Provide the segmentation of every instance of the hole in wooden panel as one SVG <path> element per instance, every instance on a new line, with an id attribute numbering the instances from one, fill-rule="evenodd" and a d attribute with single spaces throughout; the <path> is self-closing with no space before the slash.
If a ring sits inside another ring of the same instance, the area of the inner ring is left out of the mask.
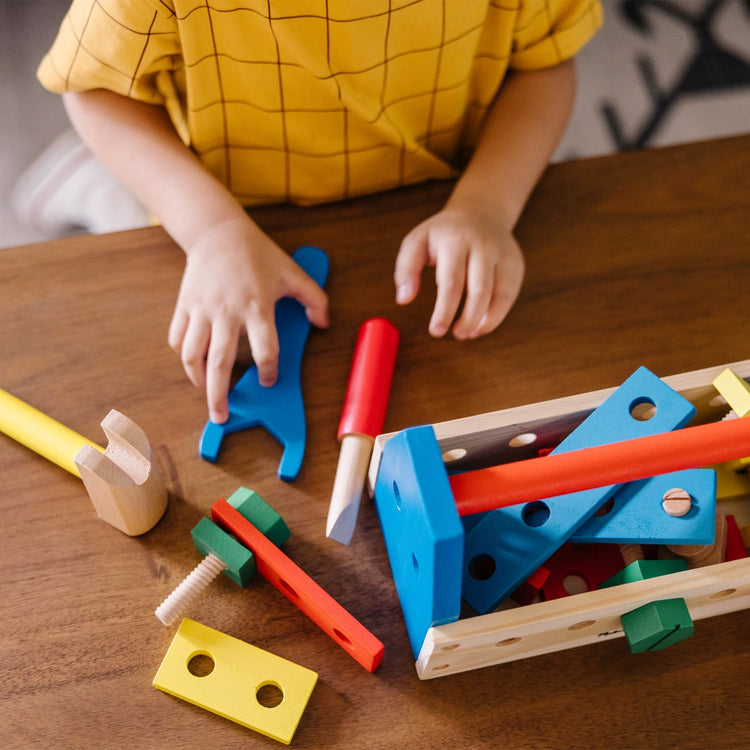
<path id="1" fill-rule="evenodd" d="M 737 592 L 737 588 L 729 588 L 712 594 L 709 598 L 712 599 L 719 599 L 729 597 Z"/>
<path id="2" fill-rule="evenodd" d="M 463 458 L 467 455 L 468 451 L 463 448 L 456 448 L 445 451 L 442 455 L 442 459 L 444 463 L 448 463 L 459 460 Z"/>
<path id="3" fill-rule="evenodd" d="M 528 432 L 530 433 L 524 433 L 516 436 L 511 439 L 508 444 L 510 447 L 517 448 L 524 447 L 533 444 L 537 439 L 537 435 L 534 433 Z"/>
<path id="4" fill-rule="evenodd" d="M 352 646 L 350 639 L 339 630 L 333 627 L 333 632 L 336 638 L 343 643 L 348 646 Z"/>
<path id="5" fill-rule="evenodd" d="M 279 583 L 282 588 L 286 592 L 295 599 L 299 599 L 299 595 L 294 588 L 283 579 L 279 579 Z"/>
<path id="6" fill-rule="evenodd" d="M 521 641 L 523 639 L 520 637 L 511 637 L 495 643 L 494 646 L 497 647 L 505 647 L 513 645 Z"/>
<path id="7" fill-rule="evenodd" d="M 570 626 L 568 630 L 572 631 L 584 629 L 590 627 L 595 624 L 596 624 L 596 620 L 585 620 Z"/>

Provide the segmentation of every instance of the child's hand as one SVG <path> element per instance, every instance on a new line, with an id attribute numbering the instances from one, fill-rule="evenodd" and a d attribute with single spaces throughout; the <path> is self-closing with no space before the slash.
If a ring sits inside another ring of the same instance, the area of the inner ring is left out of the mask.
<path id="1" fill-rule="evenodd" d="M 227 399 L 232 369 L 237 355 L 239 338 L 246 331 L 260 383 L 265 386 L 272 386 L 277 378 L 279 346 L 274 316 L 275 302 L 282 297 L 293 297 L 303 304 L 310 322 L 319 327 L 328 326 L 328 305 L 326 293 L 284 252 L 249 219 L 243 217 L 219 224 L 203 234 L 186 250 L 187 262 L 169 332 L 169 344 L 180 355 L 187 375 L 196 386 L 205 387 L 210 419 L 217 423 L 224 423 L 229 416 Z"/>
<path id="2" fill-rule="evenodd" d="M 426 266 L 436 266 L 437 297 L 428 332 L 437 337 L 443 336 L 449 329 L 457 313 L 464 291 L 466 295 L 460 316 L 453 326 L 453 335 L 458 339 L 475 338 L 493 331 L 509 312 L 519 293 L 524 273 L 524 263 L 521 250 L 511 232 L 491 210 L 474 207 L 448 207 L 421 223 L 404 238 L 397 257 L 394 275 L 397 302 L 402 305 L 411 302 L 418 294 L 422 269 Z"/>

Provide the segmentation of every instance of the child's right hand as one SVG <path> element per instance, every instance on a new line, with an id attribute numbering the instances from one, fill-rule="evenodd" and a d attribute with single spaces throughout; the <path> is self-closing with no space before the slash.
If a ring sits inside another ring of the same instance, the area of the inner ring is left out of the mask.
<path id="1" fill-rule="evenodd" d="M 420 276 L 425 266 L 434 266 L 437 291 L 436 300 L 429 326 L 430 335 L 441 337 L 452 327 L 453 335 L 460 340 L 482 336 L 492 331 L 503 321 L 518 297 L 524 274 L 524 260 L 520 246 L 494 206 L 485 206 L 476 201 L 463 202 L 452 197 L 444 209 L 420 223 L 403 239 L 397 258 L 394 273 L 398 304 L 408 304 L 417 296 L 420 286 Z M 466 299 L 459 313 L 462 298 Z"/>
<path id="2" fill-rule="evenodd" d="M 275 304 L 281 297 L 293 297 L 302 304 L 311 323 L 319 327 L 328 327 L 328 302 L 326 293 L 282 250 L 247 217 L 232 218 L 211 228 L 185 249 L 187 261 L 169 331 L 169 344 L 180 356 L 186 373 L 193 384 L 205 388 L 210 420 L 224 423 L 229 417 L 227 398 L 232 370 L 237 354 L 240 335 L 246 331 L 261 385 L 270 386 L 276 383 L 279 347 L 274 315 Z"/>

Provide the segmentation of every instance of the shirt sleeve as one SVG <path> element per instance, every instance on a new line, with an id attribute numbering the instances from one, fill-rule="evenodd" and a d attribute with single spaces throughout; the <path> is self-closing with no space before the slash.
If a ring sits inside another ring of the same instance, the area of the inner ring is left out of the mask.
<path id="1" fill-rule="evenodd" d="M 603 22 L 603 12 L 600 0 L 522 0 L 514 35 L 509 67 L 518 70 L 532 70 L 556 65 L 574 56 L 591 39 Z"/>
<path id="2" fill-rule="evenodd" d="M 176 22 L 167 0 L 73 0 L 51 48 L 40 63 L 37 76 L 42 86 L 55 93 L 103 89 L 151 104 L 166 104 L 172 95 L 171 75 L 181 63 Z"/>

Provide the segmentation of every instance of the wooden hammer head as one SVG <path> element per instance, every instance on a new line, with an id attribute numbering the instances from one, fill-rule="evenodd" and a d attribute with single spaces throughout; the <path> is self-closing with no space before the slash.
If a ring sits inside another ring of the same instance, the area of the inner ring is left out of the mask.
<path id="1" fill-rule="evenodd" d="M 159 520 L 166 509 L 168 496 L 159 464 L 154 461 L 148 440 L 142 429 L 128 418 L 115 410 L 111 410 L 101 424 L 109 443 L 104 454 L 89 445 L 84 445 L 75 456 L 74 460 L 95 508 L 100 518 L 129 536 L 140 535 L 150 530 Z"/>

